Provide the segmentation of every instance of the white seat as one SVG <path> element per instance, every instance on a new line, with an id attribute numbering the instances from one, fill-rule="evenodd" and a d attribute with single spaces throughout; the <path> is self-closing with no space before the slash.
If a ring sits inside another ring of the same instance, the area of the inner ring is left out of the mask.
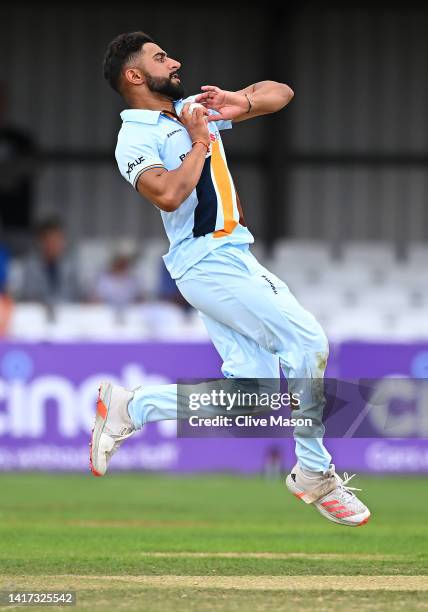
<path id="1" fill-rule="evenodd" d="M 110 306 L 104 305 L 88 305 L 74 304 L 72 305 L 61 305 L 56 307 L 55 312 L 55 317 L 50 326 L 49 334 L 52 339 L 81 339 L 102 340 L 113 339 L 120 336 L 120 323 L 114 310 Z"/>
<path id="2" fill-rule="evenodd" d="M 395 323 L 395 318 L 380 311 L 362 308 L 348 308 L 337 312 L 330 320 L 325 330 L 330 340 L 338 342 L 348 340 L 363 340 L 368 341 L 373 340 L 382 341 L 386 341 L 390 339 Z"/>
<path id="3" fill-rule="evenodd" d="M 359 305 L 364 308 L 375 310 L 380 310 L 386 313 L 395 313 L 408 312 L 411 307 L 412 300 L 409 291 L 396 287 L 386 286 L 388 287 L 379 287 L 378 289 L 370 288 L 365 289 L 361 288 L 358 292 L 356 297 Z"/>
<path id="4" fill-rule="evenodd" d="M 414 266 L 418 268 L 428 268 L 428 245 L 425 243 L 420 243 L 416 242 L 409 245 L 407 262 L 410 266 Z"/>
<path id="5" fill-rule="evenodd" d="M 291 240 L 281 240 L 275 243 L 273 251 L 273 258 L 276 262 L 284 264 L 289 270 L 293 267 L 308 268 L 318 268 L 326 266 L 331 262 L 331 250 L 328 243 L 319 241 Z"/>
<path id="6" fill-rule="evenodd" d="M 338 309 L 342 309 L 345 301 L 343 295 L 337 291 L 327 291 L 319 290 L 315 287 L 305 286 L 307 287 L 302 287 L 297 291 L 294 294 L 297 299 L 302 306 L 317 316 L 318 313 L 333 311 L 333 312 Z"/>
<path id="7" fill-rule="evenodd" d="M 392 266 L 396 265 L 396 259 L 394 249 L 392 243 L 388 242 L 354 241 L 350 241 L 344 245 L 343 254 L 343 262 L 346 264 L 363 264 L 376 269 L 383 268 L 387 269 Z"/>
<path id="8" fill-rule="evenodd" d="M 336 286 L 339 289 L 358 292 L 362 288 L 372 285 L 377 285 L 384 282 L 385 278 L 381 273 L 370 266 L 363 263 L 352 262 L 354 263 L 336 263 L 327 267 L 322 272 L 321 279 L 324 285 Z"/>
<path id="9" fill-rule="evenodd" d="M 295 294 L 303 289 L 319 284 L 319 278 L 309 274 L 307 270 L 303 270 L 299 268 L 294 268 L 283 265 L 276 261 L 265 267 L 279 278 L 286 283 L 290 290 Z"/>
<path id="10" fill-rule="evenodd" d="M 91 239 L 82 241 L 78 246 L 76 251 L 79 279 L 80 286 L 86 295 L 92 295 L 96 278 L 105 270 L 108 265 L 109 260 L 112 254 L 110 241 L 101 239 Z"/>
<path id="11" fill-rule="evenodd" d="M 386 283 L 398 287 L 415 291 L 423 291 L 428 285 L 428 265 L 420 268 L 414 265 L 406 264 L 400 264 L 391 268 L 386 275 Z"/>
<path id="12" fill-rule="evenodd" d="M 8 335 L 11 339 L 30 340 L 43 340 L 47 337 L 48 325 L 48 320 L 46 307 L 40 304 L 34 303 L 27 303 L 25 304 L 17 304 L 13 310 Z"/>
<path id="13" fill-rule="evenodd" d="M 398 317 L 394 332 L 394 339 L 401 341 L 424 341 L 428 340 L 428 317 L 426 311 L 422 309 L 418 310 L 414 310 L 411 314 L 405 313 Z"/>
<path id="14" fill-rule="evenodd" d="M 126 314 L 127 322 L 136 325 L 140 324 L 146 335 L 149 339 L 173 340 L 177 338 L 185 339 L 186 320 L 186 316 L 181 307 L 175 304 L 166 302 L 149 302 L 139 306 L 135 306 L 129 309 Z"/>

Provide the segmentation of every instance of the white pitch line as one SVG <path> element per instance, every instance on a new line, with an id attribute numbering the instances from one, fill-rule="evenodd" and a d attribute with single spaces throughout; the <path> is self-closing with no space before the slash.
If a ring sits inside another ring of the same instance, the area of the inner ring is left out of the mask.
<path id="1" fill-rule="evenodd" d="M 225 590 L 321 591 L 378 591 L 382 590 L 393 591 L 428 591 L 428 576 L 405 576 L 401 575 L 383 576 L 295 576 L 192 576 L 158 575 L 120 576 L 55 575 L 57 576 L 10 576 L 0 581 L 1 588 L 27 589 L 36 584 L 38 590 L 61 588 L 61 590 L 77 590 L 84 589 L 95 590 L 99 589 L 106 590 L 121 588 L 125 585 L 152 588 L 224 589 Z"/>
<path id="2" fill-rule="evenodd" d="M 139 553 L 144 557 L 167 558 L 194 558 L 257 559 L 285 560 L 290 559 L 324 560 L 333 559 L 374 560 L 398 560 L 403 558 L 399 555 L 388 555 L 363 553 L 309 553 L 291 552 L 287 553 L 265 552 L 185 552 L 147 551 Z"/>
<path id="3" fill-rule="evenodd" d="M 135 582 L 142 585 L 155 587 L 208 588 L 240 590 L 284 590 L 288 591 L 303 590 L 338 590 L 342 591 L 387 590 L 399 591 L 408 590 L 428 591 L 428 577 L 422 576 L 171 576 L 165 575 L 163 576 L 145 576 L 133 577 Z M 122 580 L 127 581 L 126 576 Z"/>

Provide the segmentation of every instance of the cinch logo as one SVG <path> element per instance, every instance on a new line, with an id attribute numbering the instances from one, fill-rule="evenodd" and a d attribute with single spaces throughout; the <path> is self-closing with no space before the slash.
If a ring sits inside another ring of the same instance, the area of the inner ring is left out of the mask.
<path id="1" fill-rule="evenodd" d="M 210 133 L 210 138 L 211 142 L 215 142 L 216 140 L 216 135 L 212 133 Z"/>
<path id="2" fill-rule="evenodd" d="M 16 439 L 26 438 L 40 440 L 47 437 L 55 431 L 59 438 L 72 439 L 83 433 L 88 435 L 92 428 L 95 402 L 100 379 L 109 379 L 114 383 L 130 388 L 135 388 L 143 384 L 166 384 L 171 382 L 167 377 L 157 374 L 147 374 L 139 364 L 131 363 L 124 364 L 119 375 L 103 371 L 90 374 L 76 382 L 63 375 L 51 373 L 33 377 L 34 365 L 30 356 L 23 352 L 14 351 L 4 356 L 0 364 L 1 375 L 0 382 L 0 440 L 4 435 Z M 172 435 L 163 427 L 159 432 L 166 437 Z"/>
<path id="3" fill-rule="evenodd" d="M 128 162 L 128 169 L 126 172 L 128 176 L 129 179 L 130 177 L 130 175 L 133 169 L 144 161 L 145 161 L 145 157 L 143 156 L 142 156 L 132 161 L 134 162 Z"/>
<path id="4" fill-rule="evenodd" d="M 168 138 L 175 134 L 184 131 L 181 129 L 177 129 L 173 131 L 168 133 L 167 136 Z"/>

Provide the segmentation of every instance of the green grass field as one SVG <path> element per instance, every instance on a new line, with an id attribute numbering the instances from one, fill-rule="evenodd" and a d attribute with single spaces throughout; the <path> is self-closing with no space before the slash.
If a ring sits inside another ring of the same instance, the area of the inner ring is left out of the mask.
<path id="1" fill-rule="evenodd" d="M 112 474 L 100 480 L 90 476 L 17 474 L 0 476 L 0 589 L 5 590 L 76 590 L 79 609 L 98 610 L 312 610 L 413 610 L 427 608 L 428 592 L 428 489 L 426 479 L 409 477 L 393 478 L 359 478 L 357 486 L 363 487 L 362 499 L 372 508 L 372 520 L 362 528 L 351 529 L 329 523 L 313 509 L 292 497 L 282 483 L 234 476 L 173 477 L 138 474 Z"/>

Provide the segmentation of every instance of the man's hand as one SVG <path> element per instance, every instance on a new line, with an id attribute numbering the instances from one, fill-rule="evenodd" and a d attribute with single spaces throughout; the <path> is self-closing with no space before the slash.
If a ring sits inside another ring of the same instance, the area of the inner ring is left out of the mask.
<path id="1" fill-rule="evenodd" d="M 210 145 L 210 137 L 207 123 L 208 111 L 206 108 L 196 107 L 190 115 L 189 111 L 190 103 L 186 103 L 184 106 L 180 115 L 180 120 L 187 130 L 191 138 L 192 142 L 201 141 L 209 147 Z"/>
<path id="2" fill-rule="evenodd" d="M 201 103 L 208 109 L 217 111 L 218 114 L 210 114 L 208 121 L 232 120 L 238 122 L 255 117 L 272 113 L 279 111 L 290 102 L 294 94 L 292 90 L 288 85 L 272 81 L 263 81 L 236 92 L 225 91 L 215 86 L 204 86 L 200 88 L 204 92 L 195 97 L 195 101 Z"/>
<path id="3" fill-rule="evenodd" d="M 179 167 L 174 170 L 169 171 L 164 168 L 153 168 L 141 173 L 136 184 L 137 191 L 153 203 L 164 212 L 174 212 L 189 196 L 199 181 L 205 162 L 210 142 L 207 120 L 208 110 L 204 108 L 195 108 L 192 114 L 189 113 L 190 102 L 184 106 L 180 116 L 180 120 L 188 132 L 192 142 L 198 141 L 204 144 L 197 144 L 187 153 Z"/>
<path id="4" fill-rule="evenodd" d="M 195 101 L 204 105 L 208 109 L 216 110 L 219 114 L 209 116 L 209 121 L 230 120 L 234 119 L 249 111 L 249 102 L 245 94 L 238 92 L 225 91 L 215 86 L 202 86 L 203 93 L 196 96 Z"/>

